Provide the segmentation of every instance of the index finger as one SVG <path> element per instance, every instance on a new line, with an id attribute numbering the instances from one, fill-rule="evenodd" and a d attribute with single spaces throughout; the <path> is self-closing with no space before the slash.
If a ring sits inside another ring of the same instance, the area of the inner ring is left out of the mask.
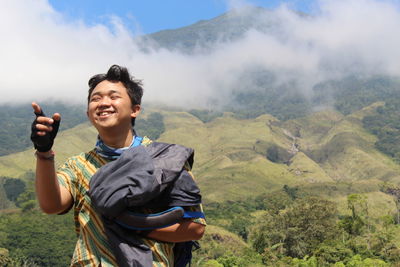
<path id="1" fill-rule="evenodd" d="M 42 109 L 41 108 L 36 102 L 32 102 L 32 107 L 33 109 L 35 114 L 41 116 L 39 115 L 43 115 Z"/>

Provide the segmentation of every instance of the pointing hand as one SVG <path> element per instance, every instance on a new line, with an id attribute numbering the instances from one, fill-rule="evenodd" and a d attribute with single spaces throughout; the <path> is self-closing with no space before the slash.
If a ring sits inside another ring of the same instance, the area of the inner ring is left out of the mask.
<path id="1" fill-rule="evenodd" d="M 41 108 L 37 103 L 33 102 L 32 105 L 33 110 L 36 117 L 32 124 L 31 131 L 32 129 L 31 136 L 31 140 L 33 143 L 35 148 L 40 152 L 46 152 L 50 150 L 53 146 L 54 140 L 57 134 L 61 118 L 60 114 L 55 113 L 52 118 L 46 117 Z"/>

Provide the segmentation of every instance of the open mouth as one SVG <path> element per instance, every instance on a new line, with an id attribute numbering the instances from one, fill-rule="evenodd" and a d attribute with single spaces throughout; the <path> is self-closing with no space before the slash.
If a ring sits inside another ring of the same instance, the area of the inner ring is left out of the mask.
<path id="1" fill-rule="evenodd" d="M 102 118 L 106 118 L 110 116 L 116 112 L 112 111 L 100 111 L 102 112 L 98 112 L 96 113 L 98 117 Z"/>

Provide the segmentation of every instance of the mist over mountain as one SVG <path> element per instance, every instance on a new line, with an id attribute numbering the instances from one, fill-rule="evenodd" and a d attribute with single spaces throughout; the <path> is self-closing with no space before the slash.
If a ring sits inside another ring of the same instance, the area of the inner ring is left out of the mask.
<path id="1" fill-rule="evenodd" d="M 214 73 L 222 77 L 214 86 L 215 90 L 206 101 L 206 107 L 212 109 L 225 108 L 242 102 L 244 96 L 256 95 L 253 100 L 264 100 L 266 107 L 272 102 L 282 104 L 279 100 L 284 98 L 287 106 L 296 102 L 304 108 L 293 107 L 293 114 L 306 114 L 306 110 L 312 110 L 335 106 L 335 97 L 343 93 L 343 87 L 339 84 L 345 84 L 348 91 L 354 90 L 351 95 L 359 94 L 365 85 L 371 92 L 370 82 L 374 83 L 378 80 L 390 84 L 387 90 L 399 90 L 398 81 L 399 73 L 389 58 L 391 52 L 398 53 L 390 48 L 400 40 L 390 37 L 384 44 L 376 38 L 381 35 L 389 34 L 397 10 L 387 2 L 381 3 L 373 1 L 356 1 L 346 4 L 343 0 L 337 3 L 321 4 L 321 13 L 313 16 L 292 11 L 284 8 L 273 10 L 255 7 L 248 7 L 234 10 L 208 21 L 202 21 L 180 29 L 162 31 L 144 37 L 141 44 L 143 49 L 149 53 L 166 50 L 199 58 L 213 57 L 215 61 L 233 63 L 230 67 L 212 69 L 215 62 L 210 62 L 209 80 L 215 80 Z M 271 113 L 281 118 L 288 117 L 270 109 L 266 108 L 265 112 Z M 369 15 L 380 19 L 372 22 L 366 20 Z M 377 100 L 380 92 L 379 87 L 375 93 Z M 246 106 L 262 105 L 251 102 Z M 383 49 L 370 53 L 379 46 Z M 363 42 L 357 39 L 358 34 L 363 38 Z M 352 79 L 355 84 L 351 89 Z M 358 105 L 353 110 L 362 107 Z M 324 100 L 319 96 L 324 95 Z M 390 16 L 384 20 L 384 16 Z M 375 32 L 379 28 L 381 32 Z"/>
<path id="2" fill-rule="evenodd" d="M 177 50 L 189 54 L 206 53 L 210 53 L 216 45 L 223 43 L 230 43 L 245 38 L 246 33 L 251 30 L 256 30 L 260 32 L 278 37 L 282 29 L 283 21 L 271 10 L 260 7 L 254 7 L 250 6 L 231 10 L 231 11 L 209 20 L 202 20 L 189 26 L 172 30 L 168 29 L 144 36 L 140 44 L 143 50 L 149 52 L 148 47 L 152 49 L 160 49 L 164 48 L 170 50 Z M 307 15 L 293 12 L 302 17 Z"/>
<path id="3" fill-rule="evenodd" d="M 277 92 L 289 88 L 308 98 L 313 96 L 315 86 L 326 81 L 339 80 L 352 75 L 367 77 L 379 75 L 390 76 L 399 76 L 398 50 L 400 39 L 395 33 L 400 25 L 400 13 L 396 1 L 351 0 L 347 1 L 317 1 L 316 11 L 311 15 L 300 14 L 284 6 L 271 10 L 250 6 L 238 7 L 214 19 L 202 21 L 179 29 L 162 31 L 144 37 L 135 33 L 136 29 L 129 29 L 116 18 L 111 21 L 112 28 L 102 25 L 87 25 L 77 21 L 69 21 L 55 11 L 44 1 L 39 5 L 29 0 L 23 7 L 21 2 L 13 1 L 1 10 L 1 25 L 13 24 L 13 29 L 1 26 L 8 38 L 0 46 L 3 69 L 0 88 L 10 93 L 2 102 L 18 102 L 51 99 L 84 104 L 87 80 L 94 74 L 105 72 L 111 64 L 117 63 L 128 67 L 137 78 L 143 79 L 145 87 L 144 104 L 155 102 L 187 108 L 223 108 L 235 97 L 231 94 L 258 93 L 260 87 L 252 82 L 258 78 L 248 73 L 263 73 L 261 77 L 270 76 L 268 87 Z"/>
<path id="4" fill-rule="evenodd" d="M 332 3 L 320 6 L 323 12 L 314 16 L 296 12 L 282 8 L 278 10 L 268 10 L 263 8 L 251 7 L 231 11 L 213 19 L 199 22 L 183 28 L 158 32 L 144 37 L 142 41 L 143 48 L 149 47 L 158 51 L 166 50 L 183 53 L 193 57 L 202 57 L 219 56 L 222 50 L 229 49 L 236 43 L 235 51 L 248 58 L 238 62 L 246 64 L 235 66 L 232 75 L 221 76 L 228 79 L 215 86 L 214 95 L 207 99 L 206 110 L 231 111 L 243 118 L 253 118 L 266 113 L 274 115 L 278 119 L 285 120 L 306 116 L 318 110 L 335 109 L 346 115 L 378 101 L 390 102 L 390 108 L 383 107 L 382 110 L 390 110 L 396 114 L 400 111 L 396 101 L 400 96 L 400 80 L 399 72 L 391 67 L 394 63 L 387 59 L 391 52 L 398 53 L 389 48 L 398 41 L 391 37 L 384 44 L 375 38 L 389 33 L 396 11 L 388 2 L 380 3 L 373 1 L 356 1 L 348 4 L 341 2 L 336 5 Z M 374 131 L 385 140 L 380 146 L 384 152 L 389 152 L 393 156 L 398 149 L 392 138 L 380 131 Z M 282 46 L 279 54 L 272 50 L 271 39 Z M 363 54 L 374 46 L 383 48 L 374 52 L 376 56 Z M 380 19 L 372 22 L 365 20 L 367 14 Z M 227 61 L 235 62 L 239 56 L 231 54 L 233 58 L 225 57 Z M 398 136 L 392 121 L 391 136 Z M 365 119 L 365 127 L 371 130 L 370 119 Z M 381 118 L 381 127 L 389 120 Z M 360 43 L 355 36 L 361 36 L 364 43 Z M 221 91 L 228 94 L 221 98 Z M 255 47 L 256 40 L 261 44 Z M 361 28 L 361 20 L 365 24 Z M 381 32 L 374 32 L 379 28 Z M 214 73 L 221 74 L 221 70 Z M 150 53 L 155 50 L 146 50 Z"/>
<path id="5" fill-rule="evenodd" d="M 386 101 L 398 98 L 400 90 L 398 61 L 394 59 L 398 49 L 391 49 L 399 40 L 391 33 L 400 15 L 392 2 L 354 1 L 344 1 L 320 3 L 320 12 L 312 16 L 292 11 L 284 7 L 273 10 L 250 6 L 234 9 L 213 19 L 201 21 L 183 28 L 162 31 L 145 36 L 132 37 L 127 29 L 116 21 L 114 31 L 109 31 L 105 28 L 88 27 L 84 25 L 74 30 L 76 37 L 84 33 L 94 41 L 98 38 L 103 38 L 97 47 L 98 52 L 109 51 L 98 56 L 87 49 L 89 39 L 77 41 L 62 53 L 79 52 L 86 59 L 96 56 L 96 66 L 89 67 L 89 59 L 78 68 L 69 67 L 66 73 L 63 57 L 49 58 L 44 50 L 40 50 L 43 56 L 41 62 L 49 62 L 45 67 L 36 61 L 34 69 L 41 70 L 27 74 L 24 69 L 34 68 L 30 59 L 24 61 L 25 68 L 15 72 L 16 58 L 9 62 L 0 81 L 0 89 L 9 91 L 9 96 L 0 100 L 4 102 L 42 100 L 50 104 L 54 99 L 67 103 L 78 103 L 79 110 L 84 110 L 87 80 L 95 71 L 104 72 L 109 66 L 103 60 L 113 63 L 117 61 L 129 67 L 137 78 L 144 78 L 145 92 L 143 102 L 144 107 L 161 105 L 181 108 L 185 110 L 205 110 L 210 113 L 227 111 L 234 112 L 238 118 L 254 118 L 265 113 L 271 114 L 282 121 L 308 115 L 317 110 L 334 108 L 346 115 L 378 101 Z M 29 140 L 20 134 L 30 127 L 31 113 L 22 123 L 3 112 L 5 126 L 2 135 L 6 150 L 17 151 L 29 145 Z M 58 28 L 62 20 L 56 12 L 36 5 L 23 24 L 16 24 L 16 31 L 25 31 L 26 23 L 33 19 L 32 32 L 42 26 L 43 38 L 53 38 L 49 34 Z M 62 124 L 70 127 L 86 119 L 83 111 L 76 122 L 68 123 L 68 114 Z M 29 42 L 18 49 L 26 52 L 35 53 Z M 18 108 L 14 104 L 2 107 L 6 112 L 13 106 L 18 110 L 26 110 L 27 103 Z M 107 47 L 106 42 L 115 39 L 113 48 Z M 72 24 L 66 23 L 61 31 L 72 28 Z M 45 22 L 38 14 L 48 14 Z M 14 79 L 22 74 L 26 79 Z M 15 137 L 18 145 L 11 145 Z M 369 17 L 376 17 L 376 21 L 370 21 Z M 14 37 L 6 42 L 18 41 Z M 64 39 L 64 49 L 69 41 Z M 61 52 L 54 47 L 50 51 Z M 384 36 L 385 42 L 377 38 Z M 12 127 L 15 131 L 6 131 Z M 42 40 L 33 39 L 36 43 Z"/>

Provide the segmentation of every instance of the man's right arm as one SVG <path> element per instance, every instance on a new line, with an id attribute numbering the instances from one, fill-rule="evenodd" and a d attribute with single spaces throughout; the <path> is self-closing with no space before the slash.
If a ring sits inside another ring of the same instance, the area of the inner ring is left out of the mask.
<path id="1" fill-rule="evenodd" d="M 68 209 L 73 204 L 73 199 L 69 191 L 58 183 L 54 161 L 54 154 L 51 149 L 54 139 L 57 134 L 59 122 L 61 118 L 59 113 L 55 113 L 52 118 L 46 117 L 40 107 L 37 103 L 32 103 L 32 107 L 36 116 L 36 118 L 32 125 L 32 131 L 31 138 L 37 151 L 36 154 L 37 158 L 36 171 L 36 181 L 35 186 L 40 208 L 46 213 L 51 214 L 61 213 Z"/>
<path id="2" fill-rule="evenodd" d="M 67 210 L 73 204 L 73 199 L 69 191 L 64 187 L 60 185 L 57 179 L 55 168 L 54 160 L 50 159 L 45 159 L 52 156 L 52 151 L 47 152 L 37 152 L 36 175 L 36 180 L 35 184 L 37 197 L 39 202 L 39 205 L 43 212 L 50 214 L 58 214 L 63 212 Z"/>

